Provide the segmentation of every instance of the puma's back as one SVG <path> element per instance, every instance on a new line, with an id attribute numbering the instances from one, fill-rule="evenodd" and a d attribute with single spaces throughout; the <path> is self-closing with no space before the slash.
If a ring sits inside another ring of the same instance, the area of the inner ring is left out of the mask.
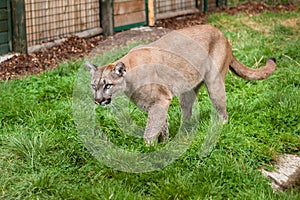
<path id="1" fill-rule="evenodd" d="M 220 119 L 225 122 L 228 118 L 226 107 L 226 98 L 224 81 L 227 70 L 230 69 L 236 74 L 241 77 L 250 80 L 256 80 L 263 79 L 271 75 L 276 68 L 275 59 L 269 59 L 264 67 L 257 69 L 252 69 L 247 67 L 240 62 L 233 56 L 230 44 L 221 31 L 210 25 L 202 25 L 174 31 L 164 36 L 160 39 L 150 44 L 133 48 L 129 53 L 114 63 L 101 67 L 97 67 L 87 63 L 88 68 L 92 75 L 91 87 L 94 94 L 95 103 L 102 105 L 106 105 L 110 103 L 114 96 L 123 92 L 135 103 L 144 110 L 148 112 L 148 120 L 144 136 L 145 141 L 148 143 L 156 140 L 159 135 L 168 136 L 167 121 L 167 114 L 168 108 L 174 95 L 180 95 L 180 101 L 183 118 L 190 118 L 192 111 L 192 106 L 196 98 L 201 85 L 204 82 L 214 106 L 218 112 Z"/>

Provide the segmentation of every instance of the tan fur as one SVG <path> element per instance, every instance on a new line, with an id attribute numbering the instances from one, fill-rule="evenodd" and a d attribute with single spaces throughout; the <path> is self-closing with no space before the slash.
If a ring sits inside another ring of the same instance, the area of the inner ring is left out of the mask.
<path id="1" fill-rule="evenodd" d="M 167 114 L 170 103 L 174 95 L 180 95 L 180 102 L 182 110 L 182 116 L 186 119 L 190 118 L 192 114 L 192 107 L 202 83 L 206 84 L 209 94 L 214 106 L 218 112 L 220 119 L 225 122 L 229 119 L 226 110 L 226 103 L 225 86 L 224 81 L 227 70 L 230 69 L 236 74 L 241 77 L 250 80 L 259 80 L 268 77 L 276 68 L 275 59 L 269 59 L 264 67 L 257 69 L 252 69 L 245 66 L 241 63 L 233 56 L 230 43 L 220 31 L 211 25 L 202 25 L 171 32 L 155 42 L 144 46 L 139 46 L 133 49 L 121 59 L 109 65 L 98 68 L 88 63 L 87 66 L 92 75 L 92 90 L 94 93 L 95 103 L 102 105 L 109 104 L 112 98 L 119 93 L 123 92 L 135 103 L 141 108 L 148 112 L 148 120 L 144 135 L 144 140 L 148 143 L 152 143 L 160 136 L 160 141 L 166 141 L 168 137 L 168 129 Z"/>

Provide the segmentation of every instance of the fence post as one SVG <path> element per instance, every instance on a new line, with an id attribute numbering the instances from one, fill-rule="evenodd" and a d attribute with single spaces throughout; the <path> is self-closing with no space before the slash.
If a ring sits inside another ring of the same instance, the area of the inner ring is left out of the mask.
<path id="1" fill-rule="evenodd" d="M 207 0 L 204 0 L 203 4 L 204 2 L 204 12 L 207 12 L 208 10 L 208 4 Z"/>
<path id="2" fill-rule="evenodd" d="M 101 25 L 103 29 L 103 34 L 106 35 L 113 35 L 114 31 L 113 11 L 113 0 L 100 0 L 100 9 L 101 7 L 100 13 L 100 17 Z"/>
<path id="3" fill-rule="evenodd" d="M 12 35 L 13 35 L 12 39 L 13 43 L 13 50 L 21 53 L 27 53 L 27 48 L 26 29 L 26 21 L 25 4 L 24 0 L 11 0 L 12 10 Z"/>
<path id="4" fill-rule="evenodd" d="M 149 26 L 154 26 L 155 24 L 155 3 L 154 1 L 156 0 L 148 0 L 148 22 Z"/>

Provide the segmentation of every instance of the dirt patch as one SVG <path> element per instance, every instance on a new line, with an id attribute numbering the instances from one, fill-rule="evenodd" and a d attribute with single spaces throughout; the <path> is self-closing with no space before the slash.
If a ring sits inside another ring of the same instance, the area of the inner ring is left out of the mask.
<path id="1" fill-rule="evenodd" d="M 281 25 L 292 28 L 299 27 L 300 25 L 300 19 L 298 18 L 294 18 L 292 19 L 288 19 L 281 22 Z"/>
<path id="2" fill-rule="evenodd" d="M 138 27 L 140 28 L 135 28 L 130 30 L 117 33 L 113 36 L 107 37 L 105 41 L 101 42 L 97 48 L 93 49 L 93 54 L 99 54 L 116 49 L 120 48 L 121 47 L 129 45 L 131 43 L 140 41 L 151 42 L 156 40 L 160 38 L 172 30 L 161 27 Z"/>
<path id="3" fill-rule="evenodd" d="M 118 33 L 110 37 L 99 36 L 87 39 L 76 37 L 71 37 L 61 44 L 44 51 L 37 52 L 26 55 L 23 54 L 15 56 L 8 60 L 0 63 L 0 80 L 3 80 L 17 78 L 21 78 L 27 75 L 38 74 L 42 72 L 50 70 L 56 67 L 59 62 L 72 59 L 73 60 L 81 58 L 85 56 L 92 51 L 96 47 L 100 47 L 96 50 L 100 52 L 99 53 L 128 44 L 128 43 L 139 40 L 152 41 L 157 39 L 168 32 L 169 30 L 173 30 L 205 23 L 208 14 L 203 13 L 201 14 L 192 15 L 161 20 L 157 22 L 156 27 L 149 30 L 132 30 Z M 242 12 L 251 15 L 258 14 L 267 10 L 275 12 L 286 11 L 292 11 L 296 9 L 296 5 L 282 5 L 272 6 L 257 2 L 243 4 L 236 7 L 221 9 L 216 9 L 215 12 L 225 12 L 233 15 Z"/>

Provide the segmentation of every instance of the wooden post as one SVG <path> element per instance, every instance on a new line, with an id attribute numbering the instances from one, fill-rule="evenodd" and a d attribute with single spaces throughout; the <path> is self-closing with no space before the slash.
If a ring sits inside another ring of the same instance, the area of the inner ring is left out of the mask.
<path id="1" fill-rule="evenodd" d="M 113 12 L 113 0 L 100 0 L 100 9 L 101 7 L 100 13 L 100 17 L 101 25 L 103 29 L 103 34 L 106 35 L 113 35 L 114 31 L 114 27 Z"/>
<path id="2" fill-rule="evenodd" d="M 21 53 L 27 53 L 27 48 L 26 29 L 26 21 L 25 4 L 24 0 L 11 0 L 12 10 L 12 20 L 13 26 L 12 24 L 13 40 L 13 50 Z"/>
<path id="3" fill-rule="evenodd" d="M 149 26 L 154 26 L 155 24 L 155 5 L 154 0 L 148 0 L 148 20 Z"/>

